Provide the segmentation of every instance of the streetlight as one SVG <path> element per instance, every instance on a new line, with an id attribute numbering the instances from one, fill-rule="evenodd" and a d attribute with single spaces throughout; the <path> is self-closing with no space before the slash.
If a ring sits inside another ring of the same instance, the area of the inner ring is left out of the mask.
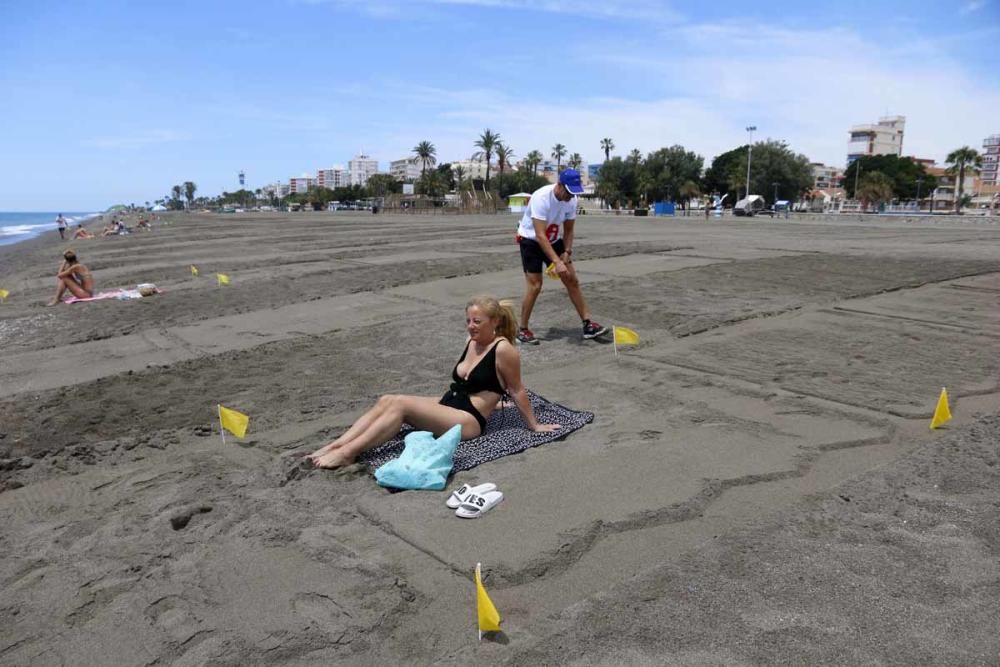
<path id="1" fill-rule="evenodd" d="M 778 198 L 778 182 L 773 182 L 772 185 L 774 189 L 774 195 L 773 206 L 777 206 L 776 205 Z"/>
<path id="2" fill-rule="evenodd" d="M 921 209 L 920 202 L 920 192 L 921 186 L 923 179 L 921 178 L 916 178 L 917 187 L 917 191 L 916 198 L 917 208 L 918 214 Z"/>
<path id="3" fill-rule="evenodd" d="M 750 177 L 751 169 L 752 147 L 752 138 L 753 132 L 757 129 L 756 126 L 747 126 L 745 130 L 749 133 L 748 152 L 748 165 L 747 172 L 746 195 L 747 200 L 750 195 Z"/>

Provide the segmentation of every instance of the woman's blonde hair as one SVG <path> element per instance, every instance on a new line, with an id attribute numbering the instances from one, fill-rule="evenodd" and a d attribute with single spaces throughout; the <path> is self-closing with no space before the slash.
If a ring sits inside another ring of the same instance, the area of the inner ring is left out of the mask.
<path id="1" fill-rule="evenodd" d="M 470 299 L 467 304 L 466 309 L 473 306 L 480 308 L 486 316 L 497 322 L 496 333 L 514 344 L 517 331 L 517 320 L 512 301 L 508 300 L 499 300 L 489 295 L 478 295 Z"/>

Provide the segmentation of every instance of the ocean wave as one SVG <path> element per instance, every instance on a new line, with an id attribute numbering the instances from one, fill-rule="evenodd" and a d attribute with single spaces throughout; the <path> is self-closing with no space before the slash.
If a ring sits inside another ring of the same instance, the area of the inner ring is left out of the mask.
<path id="1" fill-rule="evenodd" d="M 9 236 L 31 234 L 38 229 L 51 227 L 51 223 L 45 223 L 47 224 L 25 225 L 16 225 L 0 227 L 0 236 Z"/>

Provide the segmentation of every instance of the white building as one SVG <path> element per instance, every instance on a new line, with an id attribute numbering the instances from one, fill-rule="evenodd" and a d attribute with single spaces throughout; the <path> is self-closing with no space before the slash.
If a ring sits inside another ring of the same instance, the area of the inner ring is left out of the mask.
<path id="1" fill-rule="evenodd" d="M 1000 174 L 998 174 L 1000 166 L 1000 134 L 994 134 L 983 140 L 982 161 L 982 169 L 980 179 L 983 185 L 991 186 L 1000 184 Z"/>
<path id="2" fill-rule="evenodd" d="M 349 161 L 349 166 L 350 181 L 351 185 L 358 185 L 362 186 L 366 185 L 369 177 L 378 172 L 378 161 L 370 158 L 369 155 L 359 154 Z"/>
<path id="3" fill-rule="evenodd" d="M 486 162 L 483 160 L 460 160 L 449 163 L 454 175 L 456 167 L 462 167 L 463 179 L 485 179 L 486 175 Z M 495 165 L 490 171 L 492 177 L 496 172 Z"/>
<path id="4" fill-rule="evenodd" d="M 390 167 L 389 174 L 396 180 L 402 182 L 411 182 L 419 179 L 421 175 L 422 165 L 420 158 L 416 157 L 409 157 L 390 162 Z M 433 168 L 434 164 L 433 159 L 428 162 L 428 168 Z"/>
<path id="5" fill-rule="evenodd" d="M 887 116 L 879 119 L 877 124 L 856 125 L 851 128 L 847 154 L 847 164 L 849 165 L 859 157 L 876 155 L 893 154 L 901 157 L 905 124 L 905 116 Z"/>
<path id="6" fill-rule="evenodd" d="M 316 179 L 309 176 L 302 176 L 298 177 L 293 177 L 289 178 L 289 191 L 291 194 L 304 193 L 311 187 L 316 186 Z"/>
<path id="7" fill-rule="evenodd" d="M 349 171 L 340 165 L 336 165 L 330 168 L 322 169 L 317 170 L 316 183 L 317 187 L 326 188 L 331 190 L 339 187 L 345 187 L 350 184 Z"/>

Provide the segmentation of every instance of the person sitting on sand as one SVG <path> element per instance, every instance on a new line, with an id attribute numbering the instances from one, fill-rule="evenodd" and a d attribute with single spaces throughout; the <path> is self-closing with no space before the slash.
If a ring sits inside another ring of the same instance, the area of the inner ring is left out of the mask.
<path id="1" fill-rule="evenodd" d="M 95 235 L 82 226 L 82 224 L 78 224 L 72 238 L 73 240 L 84 239 L 91 239 L 95 238 Z"/>
<path id="2" fill-rule="evenodd" d="M 317 466 L 329 469 L 352 464 L 358 455 L 394 437 L 405 422 L 418 430 L 431 431 L 437 438 L 456 424 L 461 425 L 461 439 L 466 440 L 481 436 L 486 428 L 486 419 L 496 408 L 505 392 L 511 396 L 525 421 L 534 432 L 551 432 L 561 427 L 557 424 L 540 424 L 536 419 L 526 389 L 522 384 L 520 372 L 520 356 L 514 341 L 517 331 L 516 316 L 511 304 L 489 296 L 478 296 L 471 299 L 466 306 L 466 327 L 468 337 L 465 348 L 453 370 L 451 387 L 441 399 L 406 395 L 384 395 L 341 436 L 307 457 Z"/>
<path id="3" fill-rule="evenodd" d="M 74 251 L 70 249 L 65 252 L 63 261 L 60 266 L 57 275 L 59 282 L 55 297 L 48 305 L 52 306 L 60 303 L 64 293 L 67 289 L 78 298 L 88 298 L 94 295 L 94 280 L 90 271 L 86 266 L 79 262 Z"/>

